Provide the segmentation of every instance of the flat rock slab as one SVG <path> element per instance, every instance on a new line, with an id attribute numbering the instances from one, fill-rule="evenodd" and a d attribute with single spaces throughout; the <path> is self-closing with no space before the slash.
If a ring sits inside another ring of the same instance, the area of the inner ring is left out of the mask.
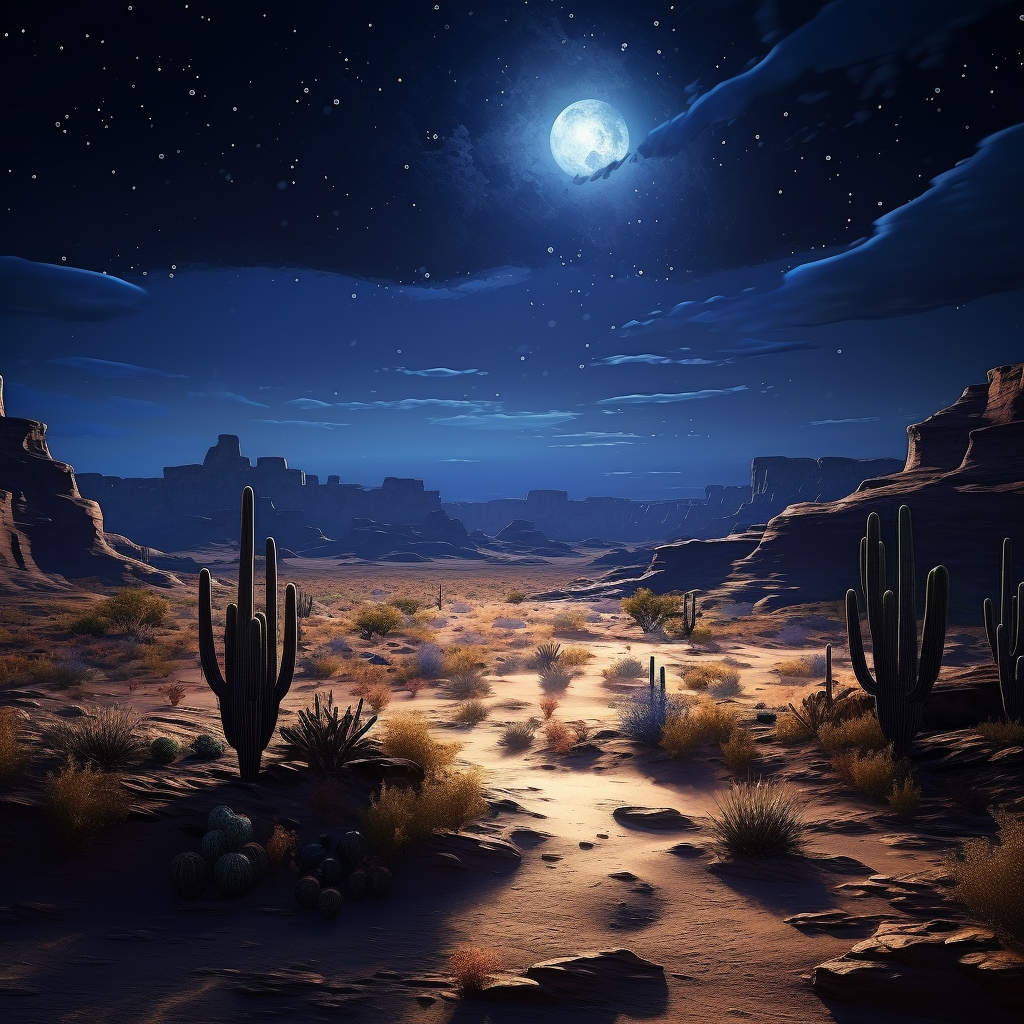
<path id="1" fill-rule="evenodd" d="M 784 922 L 799 928 L 813 928 L 825 930 L 849 928 L 872 927 L 877 927 L 880 921 L 888 920 L 887 915 L 853 915 L 841 910 L 824 911 L 800 913 L 784 918 Z"/>
<path id="2" fill-rule="evenodd" d="M 513 975 L 497 975 L 491 977 L 476 995 L 482 999 L 495 1002 L 536 1004 L 561 1004 L 562 999 L 558 992 L 548 986 L 530 978 Z"/>
<path id="3" fill-rule="evenodd" d="M 423 851 L 426 856 L 439 863 L 441 859 L 447 861 L 449 866 L 488 871 L 499 871 L 518 867 L 522 860 L 522 853 L 515 845 L 497 837 L 484 837 L 464 832 L 445 832 L 434 835 Z"/>
<path id="4" fill-rule="evenodd" d="M 544 961 L 526 969 L 525 976 L 547 986 L 564 998 L 595 994 L 608 995 L 627 983 L 656 983 L 664 986 L 664 968 L 639 956 L 631 950 L 621 948 Z"/>
<path id="5" fill-rule="evenodd" d="M 667 807 L 653 808 L 634 806 L 625 806 L 614 809 L 613 817 L 621 824 L 658 831 L 689 830 L 699 829 L 700 825 L 691 818 L 683 814 L 676 809 Z"/>

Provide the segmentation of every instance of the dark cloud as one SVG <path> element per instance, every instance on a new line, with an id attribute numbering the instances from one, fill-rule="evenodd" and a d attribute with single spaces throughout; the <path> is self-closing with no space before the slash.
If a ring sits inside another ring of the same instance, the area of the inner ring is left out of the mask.
<path id="1" fill-rule="evenodd" d="M 140 379 L 148 377 L 157 377 L 171 379 L 185 379 L 187 375 L 170 373 L 156 368 L 144 367 L 132 364 L 88 357 L 67 357 L 47 360 L 49 364 L 76 369 L 94 376 L 121 379 Z"/>
<path id="2" fill-rule="evenodd" d="M 77 268 L 30 261 L 13 256 L 0 256 L 0 313 L 29 315 L 75 321 L 86 320 L 105 320 L 133 313 L 149 296 L 145 290 L 116 277 Z"/>

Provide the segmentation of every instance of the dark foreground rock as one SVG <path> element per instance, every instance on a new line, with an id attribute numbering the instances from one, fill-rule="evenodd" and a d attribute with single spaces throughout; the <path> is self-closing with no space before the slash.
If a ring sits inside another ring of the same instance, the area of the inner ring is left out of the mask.
<path id="1" fill-rule="evenodd" d="M 620 823 L 632 826 L 661 831 L 689 830 L 701 828 L 694 820 L 673 808 L 651 808 L 635 806 L 624 806 L 615 809 L 613 816 Z"/>

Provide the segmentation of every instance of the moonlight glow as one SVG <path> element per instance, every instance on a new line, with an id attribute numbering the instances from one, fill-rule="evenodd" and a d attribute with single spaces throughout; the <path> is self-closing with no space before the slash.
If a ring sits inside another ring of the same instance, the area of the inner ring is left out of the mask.
<path id="1" fill-rule="evenodd" d="M 550 135 L 550 146 L 553 157 L 564 171 L 572 175 L 588 175 L 614 161 L 622 159 L 628 153 L 629 139 L 627 126 L 621 114 L 609 104 L 596 99 L 585 99 L 573 103 L 564 109 L 554 121 Z"/>

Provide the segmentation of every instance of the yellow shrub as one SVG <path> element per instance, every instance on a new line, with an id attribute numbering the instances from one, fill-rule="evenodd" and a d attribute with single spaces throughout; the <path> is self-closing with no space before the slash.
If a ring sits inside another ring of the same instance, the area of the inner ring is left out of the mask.
<path id="1" fill-rule="evenodd" d="M 773 670 L 781 676 L 794 677 L 812 677 L 818 675 L 816 668 L 808 659 L 798 658 L 785 661 L 780 663 Z"/>
<path id="2" fill-rule="evenodd" d="M 791 712 L 786 711 L 778 715 L 776 723 L 776 737 L 780 742 L 785 744 L 801 742 L 812 738 L 814 734 Z"/>
<path id="3" fill-rule="evenodd" d="M 587 626 L 585 613 L 578 609 L 567 609 L 560 612 L 551 620 L 551 624 L 556 632 L 581 632 L 586 631 Z"/>
<path id="4" fill-rule="evenodd" d="M 52 821 L 59 843 L 67 849 L 80 848 L 93 840 L 103 828 L 126 820 L 129 805 L 128 796 L 118 776 L 103 772 L 88 764 L 81 767 L 69 756 L 63 769 L 57 773 L 48 773 L 46 787 L 46 810 Z"/>
<path id="5" fill-rule="evenodd" d="M 544 725 L 544 731 L 547 742 L 553 753 L 560 755 L 568 754 L 575 745 L 577 738 L 575 731 L 559 720 L 551 719 Z"/>
<path id="6" fill-rule="evenodd" d="M 852 718 L 835 725 L 823 724 L 818 733 L 819 742 L 827 752 L 832 753 L 853 747 L 860 751 L 880 751 L 888 745 L 874 714 L 869 712 L 856 718 Z"/>
<path id="7" fill-rule="evenodd" d="M 497 951 L 464 945 L 456 948 L 449 956 L 450 967 L 458 990 L 464 994 L 469 994 L 481 991 L 493 972 L 500 970 L 502 961 Z"/>
<path id="8" fill-rule="evenodd" d="M 718 704 L 707 698 L 700 698 L 683 713 L 671 714 L 666 718 L 660 745 L 674 757 L 684 757 L 700 746 L 710 742 L 728 740 L 736 724 L 736 711 L 729 706 Z"/>
<path id="9" fill-rule="evenodd" d="M 426 723 L 421 717 L 413 715 L 399 715 L 386 721 L 381 731 L 383 752 L 388 756 L 405 758 L 419 764 L 427 777 L 436 776 L 452 765 L 461 747 L 458 742 L 448 743 L 436 740 L 430 736 Z"/>
<path id="10" fill-rule="evenodd" d="M 682 674 L 682 681 L 687 688 L 694 690 L 711 690 L 722 696 L 736 694 L 739 690 L 739 674 L 735 669 L 725 663 L 700 663 L 687 668 Z"/>
<path id="11" fill-rule="evenodd" d="M 569 668 L 581 667 L 589 662 L 594 656 L 592 652 L 586 648 L 578 646 L 569 646 L 561 650 L 559 660 L 563 665 Z"/>
<path id="12" fill-rule="evenodd" d="M 758 755 L 758 748 L 750 731 L 746 726 L 734 728 L 728 740 L 720 745 L 727 764 L 734 773 L 738 775 L 745 774 L 753 761 Z"/>
<path id="13" fill-rule="evenodd" d="M 29 752 L 23 743 L 20 735 L 25 713 L 10 707 L 1 707 L 0 712 L 0 780 L 8 779 L 18 774 L 30 758 Z"/>
<path id="14" fill-rule="evenodd" d="M 918 786 L 909 777 L 900 782 L 896 783 L 887 798 L 889 805 L 899 819 L 910 819 L 919 805 L 922 789 Z"/>
<path id="15" fill-rule="evenodd" d="M 979 724 L 976 728 L 977 733 L 990 741 L 1007 746 L 1024 744 L 1024 723 L 1017 721 L 1005 722 L 989 721 Z"/>
<path id="16" fill-rule="evenodd" d="M 485 665 L 480 657 L 481 649 L 472 647 L 452 646 L 445 650 L 442 663 L 444 674 L 449 677 L 457 675 L 470 675 Z"/>
<path id="17" fill-rule="evenodd" d="M 898 783 L 902 784 L 909 776 L 909 762 L 895 760 L 889 747 L 883 750 L 862 752 L 849 750 L 835 754 L 832 759 L 833 766 L 839 775 L 849 784 L 860 790 L 873 799 L 881 800 L 886 799 Z"/>

